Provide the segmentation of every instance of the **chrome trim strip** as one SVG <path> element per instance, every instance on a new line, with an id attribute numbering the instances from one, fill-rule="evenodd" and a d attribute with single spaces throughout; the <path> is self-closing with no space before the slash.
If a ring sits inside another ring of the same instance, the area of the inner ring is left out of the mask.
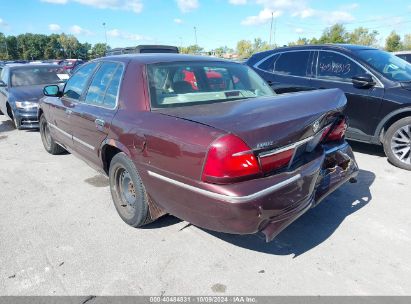
<path id="1" fill-rule="evenodd" d="M 291 149 L 296 148 L 310 141 L 315 137 L 313 136 L 311 136 L 295 143 L 289 145 L 276 149 L 265 152 L 259 154 L 259 157 L 262 158 L 274 155 Z"/>
<path id="2" fill-rule="evenodd" d="M 214 199 L 221 200 L 232 203 L 240 203 L 249 201 L 257 199 L 270 193 L 280 189 L 302 178 L 300 174 L 295 175 L 285 180 L 267 188 L 249 195 L 243 196 L 231 196 L 217 193 L 195 187 L 175 180 L 156 173 L 148 170 L 148 174 L 153 177 L 183 188 Z"/>
<path id="3" fill-rule="evenodd" d="M 73 140 L 76 141 L 81 144 L 92 150 L 95 150 L 95 147 L 81 140 L 76 137 L 73 136 L 59 128 L 53 124 L 49 122 L 48 121 L 49 126 L 50 126 L 60 132 L 67 137 L 68 137 Z"/>
<path id="4" fill-rule="evenodd" d="M 72 135 L 71 135 L 68 133 L 59 128 L 55 125 L 49 122 L 48 121 L 49 126 L 50 126 L 61 133 L 67 137 L 70 137 L 68 138 L 72 139 Z"/>
<path id="5" fill-rule="evenodd" d="M 73 140 L 92 150 L 95 150 L 95 147 L 83 141 L 78 138 L 73 136 Z"/>

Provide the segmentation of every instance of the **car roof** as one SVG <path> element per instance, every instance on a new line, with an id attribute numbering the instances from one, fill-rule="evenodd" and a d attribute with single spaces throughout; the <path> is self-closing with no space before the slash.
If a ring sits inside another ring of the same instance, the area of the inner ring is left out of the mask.
<path id="1" fill-rule="evenodd" d="M 352 51 L 363 50 L 376 50 L 378 49 L 373 47 L 360 45 L 346 44 L 309 44 L 307 45 L 302 45 L 287 47 L 280 48 L 275 50 L 294 49 L 302 49 L 306 48 L 315 49 L 336 49 Z"/>
<path id="2" fill-rule="evenodd" d="M 125 62 L 132 61 L 137 62 L 143 64 L 148 64 L 168 62 L 181 62 L 185 61 L 208 62 L 234 62 L 227 60 L 209 56 L 189 55 L 174 53 L 139 53 L 137 54 L 130 54 L 116 55 L 99 58 L 98 60 L 113 60 Z"/>
<path id="3" fill-rule="evenodd" d="M 38 67 L 52 67 L 56 68 L 60 67 L 59 65 L 46 63 L 32 63 L 28 64 L 18 63 L 11 63 L 13 64 L 8 64 L 5 66 L 11 69 L 18 69 Z"/>
<path id="4" fill-rule="evenodd" d="M 393 54 L 398 55 L 402 55 L 405 54 L 403 55 L 410 54 L 411 54 L 411 50 L 409 51 L 403 51 L 393 52 Z"/>

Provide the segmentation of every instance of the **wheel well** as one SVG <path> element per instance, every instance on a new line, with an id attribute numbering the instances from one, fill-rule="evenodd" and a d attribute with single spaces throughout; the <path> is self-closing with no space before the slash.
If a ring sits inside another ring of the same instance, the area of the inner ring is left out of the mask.
<path id="1" fill-rule="evenodd" d="M 403 118 L 407 117 L 411 117 L 411 111 L 405 111 L 407 112 L 402 112 L 390 118 L 384 125 L 380 133 L 380 141 L 383 142 L 386 131 L 390 128 L 391 124 L 392 125 L 397 121 Z"/>
<path id="2" fill-rule="evenodd" d="M 43 113 L 43 111 L 40 107 L 38 114 L 38 119 L 39 121 L 41 116 Z"/>
<path id="3" fill-rule="evenodd" d="M 13 116 L 11 108 L 9 103 L 7 101 L 6 106 L 7 110 L 7 114 L 12 120 L 13 118 Z"/>
<path id="4" fill-rule="evenodd" d="M 102 158 L 104 171 L 105 171 L 108 176 L 111 161 L 115 155 L 121 152 L 122 152 L 119 148 L 109 145 L 105 145 L 102 150 Z"/>

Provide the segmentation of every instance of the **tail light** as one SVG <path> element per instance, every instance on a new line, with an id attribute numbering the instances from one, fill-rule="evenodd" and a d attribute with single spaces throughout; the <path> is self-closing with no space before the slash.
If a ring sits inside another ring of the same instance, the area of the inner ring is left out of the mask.
<path id="1" fill-rule="evenodd" d="M 277 170 L 288 165 L 290 162 L 292 158 L 294 153 L 294 149 L 288 149 L 290 150 L 281 151 L 281 152 L 270 155 L 264 156 L 260 156 L 260 162 L 264 173 L 268 173 L 272 171 Z"/>
<path id="2" fill-rule="evenodd" d="M 202 178 L 203 181 L 213 183 L 226 183 L 248 179 L 257 176 L 261 174 L 261 169 L 257 160 L 253 152 L 247 144 L 235 135 L 229 134 L 219 138 L 213 142 L 208 151 L 203 171 Z"/>
<path id="3" fill-rule="evenodd" d="M 328 142 L 333 141 L 338 141 L 343 139 L 348 126 L 347 127 L 347 123 L 346 118 L 341 118 L 338 122 L 337 124 L 332 127 L 330 132 L 326 136 L 325 140 Z"/>

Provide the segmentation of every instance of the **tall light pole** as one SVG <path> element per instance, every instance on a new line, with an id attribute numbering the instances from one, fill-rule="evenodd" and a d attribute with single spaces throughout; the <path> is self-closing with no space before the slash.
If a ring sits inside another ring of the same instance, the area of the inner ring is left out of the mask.
<path id="1" fill-rule="evenodd" d="M 197 30 L 196 26 L 194 26 L 194 30 L 195 40 L 195 45 L 198 45 L 197 38 Z"/>
<path id="2" fill-rule="evenodd" d="M 272 40 L 272 36 L 273 22 L 273 11 L 271 14 L 271 22 L 270 29 L 269 42 L 270 48 L 272 44 L 271 45 Z"/>
<path id="3" fill-rule="evenodd" d="M 107 33 L 106 27 L 106 23 L 104 21 L 102 24 L 104 28 L 105 37 L 106 51 L 108 48 Z"/>

